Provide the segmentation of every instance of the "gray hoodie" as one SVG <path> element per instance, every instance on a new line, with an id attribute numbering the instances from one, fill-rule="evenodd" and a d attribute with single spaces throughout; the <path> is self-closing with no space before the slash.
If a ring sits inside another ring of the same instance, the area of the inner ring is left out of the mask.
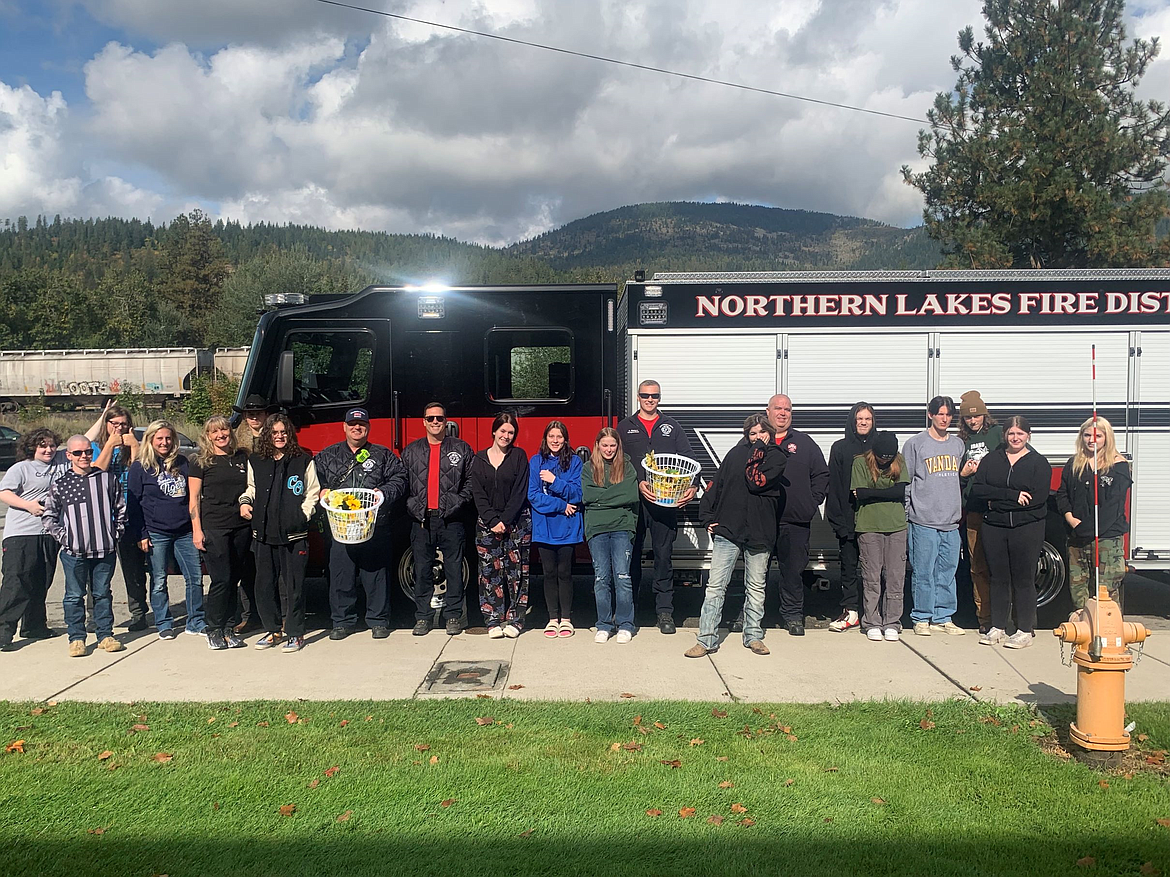
<path id="1" fill-rule="evenodd" d="M 956 530 L 962 514 L 962 495 L 959 479 L 959 473 L 965 452 L 965 444 L 957 435 L 951 435 L 944 441 L 938 441 L 926 430 L 909 439 L 904 446 L 903 455 L 911 481 L 907 493 L 907 517 L 911 523 L 942 531 Z"/>

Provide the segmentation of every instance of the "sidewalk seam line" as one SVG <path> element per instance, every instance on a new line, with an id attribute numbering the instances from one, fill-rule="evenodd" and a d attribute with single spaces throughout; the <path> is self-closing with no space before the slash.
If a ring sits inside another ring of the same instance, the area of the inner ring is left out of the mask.
<path id="1" fill-rule="evenodd" d="M 448 644 L 452 638 L 444 634 L 445 638 L 439 652 L 430 667 L 416 687 L 411 697 L 412 700 L 417 699 L 427 678 L 440 661 L 447 644 Z"/>
<path id="2" fill-rule="evenodd" d="M 731 687 L 727 682 L 714 660 L 712 652 L 709 652 L 706 657 L 715 671 L 720 681 L 725 689 L 727 695 L 733 703 L 740 703 L 741 701 L 739 697 L 733 693 Z"/>
<path id="3" fill-rule="evenodd" d="M 924 654 L 915 648 L 907 639 L 900 637 L 899 641 L 913 653 L 926 663 L 940 675 L 961 691 L 963 695 L 978 703 L 983 701 L 975 693 L 970 691 L 957 680 Z"/>
<path id="4" fill-rule="evenodd" d="M 159 641 L 156 639 L 153 641 L 145 643 L 142 647 L 134 650 L 114 660 L 84 677 L 74 682 L 58 691 L 47 696 L 44 700 L 49 700 L 58 697 L 85 682 L 93 678 L 112 667 L 125 660 L 137 654 Z"/>

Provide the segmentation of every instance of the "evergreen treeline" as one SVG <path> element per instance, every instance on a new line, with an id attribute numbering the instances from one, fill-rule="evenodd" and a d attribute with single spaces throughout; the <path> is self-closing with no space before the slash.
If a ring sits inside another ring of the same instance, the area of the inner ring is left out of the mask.
<path id="1" fill-rule="evenodd" d="M 584 218 L 529 241 L 498 250 L 438 236 L 326 230 L 310 226 L 214 222 L 197 210 L 162 226 L 134 219 L 6 219 L 0 227 L 0 348 L 9 349 L 171 346 L 232 346 L 250 343 L 263 295 L 274 292 L 335 293 L 355 291 L 370 283 L 401 284 L 440 278 L 451 283 L 621 282 L 638 267 L 651 271 L 924 268 L 938 264 L 937 246 L 919 230 L 905 230 L 850 217 L 732 204 L 662 203 L 626 207 Z"/>

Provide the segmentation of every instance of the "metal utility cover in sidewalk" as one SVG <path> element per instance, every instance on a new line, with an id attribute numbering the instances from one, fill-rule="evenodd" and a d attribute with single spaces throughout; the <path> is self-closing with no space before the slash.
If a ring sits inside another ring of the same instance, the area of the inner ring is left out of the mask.
<path id="1" fill-rule="evenodd" d="M 485 691 L 501 687 L 506 679 L 509 671 L 509 662 L 496 660 L 484 661 L 447 661 L 437 663 L 428 674 L 422 690 L 426 692 L 436 692 Z"/>

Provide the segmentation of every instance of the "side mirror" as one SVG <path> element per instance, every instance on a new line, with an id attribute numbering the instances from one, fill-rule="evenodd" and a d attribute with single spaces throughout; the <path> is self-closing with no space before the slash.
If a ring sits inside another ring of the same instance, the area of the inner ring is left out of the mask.
<path id="1" fill-rule="evenodd" d="M 291 407 L 294 403 L 294 356 L 292 350 L 281 351 L 278 363 L 276 393 L 278 404 L 283 407 Z"/>

